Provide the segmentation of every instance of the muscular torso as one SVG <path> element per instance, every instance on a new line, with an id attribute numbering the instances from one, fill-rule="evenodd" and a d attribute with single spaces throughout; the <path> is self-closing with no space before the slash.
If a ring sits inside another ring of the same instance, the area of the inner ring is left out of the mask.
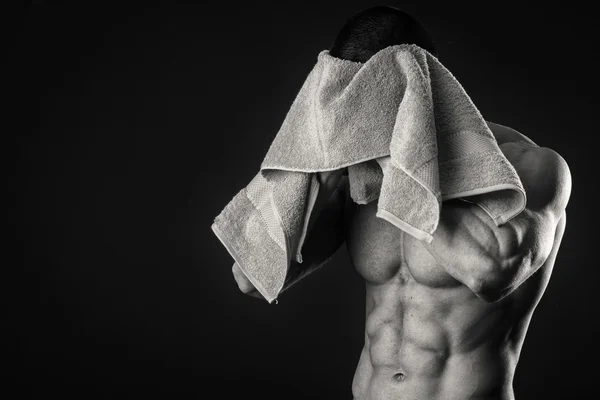
<path id="1" fill-rule="evenodd" d="M 508 222 L 498 227 L 478 206 L 454 199 L 443 203 L 439 223 L 431 243 L 423 243 L 376 215 L 377 200 L 362 206 L 350 200 L 348 178 L 341 178 L 342 171 L 320 173 L 321 186 L 313 214 L 309 223 L 310 232 L 302 250 L 305 265 L 322 265 L 344 240 L 353 266 L 366 282 L 366 317 L 365 340 L 353 381 L 352 389 L 355 400 L 456 400 L 479 399 L 514 400 L 512 383 L 520 352 L 534 310 L 547 286 L 566 224 L 566 210 L 571 188 L 571 178 L 566 162 L 552 150 L 540 147 L 518 132 L 496 124 L 488 123 L 501 149 L 518 173 L 527 194 L 526 209 Z M 233 271 L 241 291 L 251 294 L 256 290 L 234 263 Z"/>
<path id="2" fill-rule="evenodd" d="M 423 244 L 384 220 L 375 217 L 377 201 L 365 205 L 353 205 L 347 216 L 346 244 L 354 267 L 366 282 L 366 318 L 365 343 L 353 381 L 353 395 L 356 400 L 419 399 L 513 399 L 512 382 L 519 354 L 532 313 L 546 287 L 553 263 L 547 263 L 510 295 L 497 302 L 489 303 L 479 298 L 468 288 L 450 276 L 436 261 Z"/>

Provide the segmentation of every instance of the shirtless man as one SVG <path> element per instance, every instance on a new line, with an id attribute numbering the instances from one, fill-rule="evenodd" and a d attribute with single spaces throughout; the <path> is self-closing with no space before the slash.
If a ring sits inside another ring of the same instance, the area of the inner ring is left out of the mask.
<path id="1" fill-rule="evenodd" d="M 489 126 L 503 152 L 519 174 L 527 195 L 527 208 L 514 219 L 498 228 L 479 206 L 458 200 L 443 202 L 439 224 L 431 244 L 419 241 L 384 220 L 376 217 L 377 201 L 358 206 L 349 197 L 347 177 L 343 171 L 319 174 L 321 188 L 303 252 L 306 263 L 323 262 L 323 254 L 330 254 L 345 241 L 354 268 L 366 280 L 366 318 L 365 341 L 353 382 L 352 391 L 355 400 L 430 399 L 448 400 L 485 399 L 505 400 L 514 399 L 512 383 L 520 352 L 532 314 L 547 286 L 566 224 L 565 209 L 570 195 L 571 183 L 569 168 L 560 155 L 548 148 L 538 146 L 525 136 L 509 128 L 489 122 Z M 363 62 L 379 50 L 393 44 L 414 43 L 435 54 L 432 42 L 418 23 L 398 10 L 388 7 L 378 7 L 358 13 L 343 28 L 331 49 L 334 56 Z M 234 263 L 233 272 L 240 289 L 245 293 L 257 294 Z"/>

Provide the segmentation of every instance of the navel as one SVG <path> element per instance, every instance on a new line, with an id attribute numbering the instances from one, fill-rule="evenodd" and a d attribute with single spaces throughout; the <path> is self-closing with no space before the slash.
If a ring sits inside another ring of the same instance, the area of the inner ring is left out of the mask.
<path id="1" fill-rule="evenodd" d="M 399 373 L 394 374 L 393 379 L 397 382 L 401 382 L 405 380 L 405 374 L 401 372 L 397 372 Z"/>

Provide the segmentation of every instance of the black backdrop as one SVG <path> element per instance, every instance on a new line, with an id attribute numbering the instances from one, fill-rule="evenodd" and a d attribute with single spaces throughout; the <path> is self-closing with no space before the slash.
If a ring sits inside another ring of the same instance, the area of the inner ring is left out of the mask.
<path id="1" fill-rule="evenodd" d="M 38 1 L 26 7 L 23 24 L 13 37 L 18 74 L 5 77 L 9 83 L 17 83 L 24 117 L 7 143 L 14 156 L 8 179 L 8 218 L 14 241 L 9 243 L 4 269 L 9 315 L 5 330 L 15 335 L 7 346 L 14 358 L 8 377 L 18 389 L 13 398 L 44 398 L 54 395 L 82 398 L 182 398 L 349 399 L 351 381 L 363 342 L 364 292 L 361 280 L 349 265 L 345 251 L 338 252 L 330 265 L 282 296 L 277 306 L 239 294 L 230 272 L 232 261 L 209 227 L 225 204 L 253 177 L 291 102 L 322 49 L 327 48 L 347 17 L 374 2 L 344 1 L 281 5 L 224 3 L 203 5 L 183 4 L 141 8 L 79 2 L 56 4 Z M 391 2 L 418 17 L 437 39 L 441 61 L 457 76 L 486 119 L 513 127 L 563 155 L 571 167 L 573 186 L 567 229 L 550 285 L 534 316 L 516 373 L 515 388 L 518 399 L 584 398 L 587 390 L 595 391 L 600 353 L 596 333 L 598 267 L 595 258 L 595 209 L 596 149 L 594 145 L 598 104 L 593 12 L 572 2 L 563 7 L 526 9 L 523 2 L 482 3 L 474 8 L 454 2 Z"/>

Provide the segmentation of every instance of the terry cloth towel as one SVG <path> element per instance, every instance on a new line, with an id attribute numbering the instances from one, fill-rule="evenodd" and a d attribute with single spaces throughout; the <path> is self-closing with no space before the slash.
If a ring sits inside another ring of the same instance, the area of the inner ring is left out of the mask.
<path id="1" fill-rule="evenodd" d="M 378 199 L 377 217 L 384 219 L 416 238 L 430 243 L 438 223 L 442 201 L 458 198 L 477 204 L 499 225 L 514 217 L 524 209 L 526 201 L 524 189 L 515 170 L 502 153 L 486 122 L 458 81 L 432 54 L 415 45 L 396 45 L 380 50 L 364 64 L 335 58 L 326 50 L 320 52 L 316 64 L 306 79 L 262 162 L 259 172 L 246 188 L 242 189 L 215 219 L 212 228 L 244 273 L 268 302 L 273 302 L 281 292 L 320 266 L 311 266 L 309 270 L 298 270 L 308 222 L 319 186 L 315 173 L 348 167 L 350 195 L 356 203 L 363 204 Z"/>

